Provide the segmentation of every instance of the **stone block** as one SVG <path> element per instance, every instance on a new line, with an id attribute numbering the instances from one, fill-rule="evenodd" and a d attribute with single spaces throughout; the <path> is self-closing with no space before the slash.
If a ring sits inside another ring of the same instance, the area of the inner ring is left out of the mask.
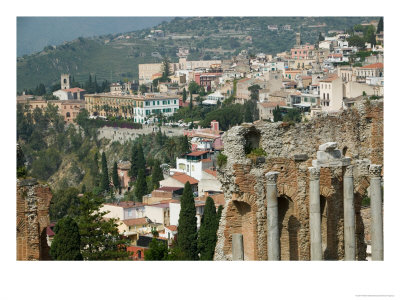
<path id="1" fill-rule="evenodd" d="M 296 154 L 294 155 L 294 159 L 296 162 L 300 161 L 304 161 L 308 160 L 308 155 L 306 154 Z"/>
<path id="2" fill-rule="evenodd" d="M 325 143 L 319 146 L 319 150 L 322 151 L 327 151 L 334 150 L 336 149 L 338 145 L 337 146 L 337 142 L 328 142 L 326 143 Z"/>

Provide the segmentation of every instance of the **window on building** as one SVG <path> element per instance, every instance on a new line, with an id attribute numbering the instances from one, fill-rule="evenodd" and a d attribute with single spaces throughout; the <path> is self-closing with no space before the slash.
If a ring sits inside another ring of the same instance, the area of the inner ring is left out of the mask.
<path id="1" fill-rule="evenodd" d="M 327 95 L 327 100 L 329 100 L 329 92 Z"/>

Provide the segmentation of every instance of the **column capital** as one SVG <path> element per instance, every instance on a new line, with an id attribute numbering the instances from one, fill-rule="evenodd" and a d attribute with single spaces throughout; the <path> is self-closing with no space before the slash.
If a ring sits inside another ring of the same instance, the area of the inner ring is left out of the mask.
<path id="1" fill-rule="evenodd" d="M 310 175 L 310 180 L 319 180 L 320 176 L 320 168 L 314 167 L 310 167 L 308 168 Z"/>
<path id="2" fill-rule="evenodd" d="M 344 177 L 353 177 L 353 169 L 354 169 L 353 165 L 348 165 L 350 166 L 345 167 Z"/>
<path id="3" fill-rule="evenodd" d="M 277 183 L 277 179 L 279 172 L 269 172 L 265 175 L 267 179 L 267 184 L 275 184 Z"/>
<path id="4" fill-rule="evenodd" d="M 379 165 L 371 164 L 369 169 L 369 173 L 370 177 L 381 177 L 382 165 Z"/>

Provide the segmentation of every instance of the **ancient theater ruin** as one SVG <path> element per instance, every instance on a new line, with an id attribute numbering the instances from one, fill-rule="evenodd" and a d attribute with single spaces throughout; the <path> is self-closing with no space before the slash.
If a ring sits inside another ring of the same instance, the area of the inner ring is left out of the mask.
<path id="1" fill-rule="evenodd" d="M 382 180 L 383 168 L 383 101 L 363 101 L 356 106 L 336 114 L 318 116 L 305 123 L 291 124 L 282 122 L 272 123 L 245 124 L 231 128 L 223 137 L 224 145 L 223 155 L 227 157 L 226 164 L 219 168 L 218 177 L 222 184 L 227 202 L 223 211 L 218 232 L 218 239 L 214 259 L 219 260 L 366 260 L 368 244 L 370 239 L 373 260 L 383 260 Z M 368 224 L 360 209 L 363 197 L 370 197 L 371 203 Z M 251 150 L 261 148 L 267 155 L 251 156 Z"/>

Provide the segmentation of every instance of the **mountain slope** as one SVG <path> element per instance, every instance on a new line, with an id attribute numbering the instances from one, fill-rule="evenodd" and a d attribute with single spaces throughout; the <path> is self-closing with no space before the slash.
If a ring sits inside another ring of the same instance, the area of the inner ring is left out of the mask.
<path id="1" fill-rule="evenodd" d="M 222 58 L 229 58 L 243 49 L 248 49 L 253 53 L 261 52 L 273 54 L 290 49 L 295 42 L 295 32 L 301 32 L 301 37 L 303 42 L 315 43 L 320 32 L 326 33 L 330 30 L 344 30 L 362 22 L 379 18 L 376 17 L 246 17 L 193 17 L 189 18 L 175 18 L 169 22 L 164 22 L 153 28 L 163 30 L 166 37 L 148 38 L 151 29 L 145 29 L 120 35 L 109 35 L 93 38 L 80 38 L 56 48 L 47 47 L 42 51 L 32 55 L 17 59 L 17 91 L 33 88 L 40 83 L 44 83 L 47 87 L 59 82 L 61 73 L 70 73 L 78 82 L 87 80 L 89 72 L 97 77 L 98 82 L 105 79 L 112 81 L 138 78 L 138 63 L 160 62 L 160 58 L 151 53 L 156 52 L 169 57 L 174 61 L 178 60 L 175 54 L 179 47 L 190 47 L 189 59 L 209 59 L 215 56 Z M 278 31 L 268 29 L 268 25 L 277 25 Z M 290 30 L 283 30 L 282 25 L 291 25 Z"/>

